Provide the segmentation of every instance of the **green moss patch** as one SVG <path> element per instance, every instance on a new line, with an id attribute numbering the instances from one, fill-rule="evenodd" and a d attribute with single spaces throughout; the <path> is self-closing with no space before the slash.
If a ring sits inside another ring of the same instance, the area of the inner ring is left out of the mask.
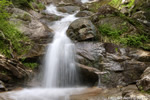
<path id="1" fill-rule="evenodd" d="M 127 27 L 124 27 L 124 29 L 118 29 L 120 28 L 116 29 L 112 28 L 109 24 L 105 24 L 100 26 L 99 27 L 99 31 L 102 35 L 105 40 L 105 41 L 110 42 L 112 42 L 118 44 L 123 44 L 125 46 L 138 47 L 142 47 L 144 43 L 148 41 L 149 40 L 147 36 L 138 34 L 132 35 L 128 34 L 126 35 L 122 35 L 127 31 Z"/>
<path id="2" fill-rule="evenodd" d="M 122 9 L 120 8 L 125 7 L 131 8 L 134 4 L 135 0 L 130 0 L 130 2 L 126 4 L 122 4 L 122 0 L 111 0 L 109 3 L 110 5 L 118 9 Z"/>

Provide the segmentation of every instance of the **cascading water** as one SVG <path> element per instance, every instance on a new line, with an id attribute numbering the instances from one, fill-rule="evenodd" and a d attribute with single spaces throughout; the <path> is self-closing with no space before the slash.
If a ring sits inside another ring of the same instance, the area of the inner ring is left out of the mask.
<path id="1" fill-rule="evenodd" d="M 53 25 L 49 26 L 52 30 L 53 29 L 55 35 L 54 36 L 53 42 L 50 44 L 49 44 L 47 52 L 45 59 L 45 68 L 43 78 L 43 83 L 42 81 L 43 87 L 37 88 L 25 89 L 18 91 L 13 91 L 3 95 L 4 100 L 69 100 L 69 96 L 73 94 L 78 93 L 85 88 L 70 88 L 68 87 L 76 86 L 78 81 L 78 76 L 75 63 L 75 46 L 67 36 L 66 33 L 66 31 L 71 23 L 72 22 L 77 19 L 75 16 L 75 14 L 70 15 L 70 14 L 58 12 L 55 6 L 54 5 L 50 5 L 49 7 L 48 5 L 46 12 L 49 13 L 54 14 L 59 16 L 63 16 L 64 17 L 60 20 L 53 23 Z M 85 3 L 91 1 L 89 0 L 81 0 L 82 3 Z"/>
<path id="2" fill-rule="evenodd" d="M 45 68 L 44 75 L 44 79 L 43 83 L 44 87 L 54 88 L 55 87 L 62 87 L 71 86 L 76 84 L 78 79 L 77 75 L 78 75 L 76 70 L 75 63 L 75 47 L 74 45 L 66 35 L 66 30 L 67 30 L 69 25 L 70 25 L 72 21 L 76 20 L 78 18 L 75 18 L 75 14 L 71 15 L 62 13 L 57 11 L 57 9 L 54 5 L 50 5 L 47 9 L 46 11 L 47 13 L 51 13 L 55 14 L 59 16 L 63 16 L 65 18 L 63 18 L 59 21 L 53 22 L 55 23 L 51 26 L 50 26 L 53 30 L 55 34 L 52 44 L 49 44 L 48 49 L 46 56 Z"/>

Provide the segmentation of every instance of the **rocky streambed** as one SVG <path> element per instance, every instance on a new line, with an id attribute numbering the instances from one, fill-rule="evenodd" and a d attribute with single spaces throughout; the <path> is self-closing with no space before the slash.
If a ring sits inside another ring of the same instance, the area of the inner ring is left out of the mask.
<path id="1" fill-rule="evenodd" d="M 149 4 L 150 0 L 143 0 L 140 6 L 141 0 L 136 0 L 133 8 L 129 8 L 125 7 L 117 9 L 117 7 L 113 7 L 108 4 L 109 0 L 108 1 L 100 0 L 95 3 L 87 3 L 83 4 L 80 0 L 61 0 L 61 2 L 58 0 L 48 0 L 44 3 L 47 4 L 54 3 L 57 7 L 59 12 L 72 14 L 77 11 L 80 10 L 75 16 L 79 18 L 72 22 L 67 30 L 67 34 L 70 39 L 75 43 L 77 55 L 76 54 L 77 62 L 77 66 L 79 70 L 79 75 L 81 83 L 81 86 L 87 86 L 93 88 L 88 88 L 75 91 L 70 94 L 68 92 L 65 92 L 69 94 L 71 100 L 133 100 L 149 100 L 150 98 L 149 92 L 150 88 L 150 54 L 149 49 L 145 49 L 142 47 L 138 48 L 129 46 L 123 46 L 108 39 L 103 36 L 100 30 L 101 26 L 105 25 L 106 23 L 114 29 L 119 30 L 127 29 L 119 36 L 122 38 L 127 35 L 135 35 L 140 33 L 144 31 L 144 35 L 150 36 L 149 21 L 150 23 L 149 14 L 149 10 L 145 9 L 150 7 Z M 41 66 L 42 58 L 45 53 L 45 49 L 48 44 L 52 41 L 54 34 L 53 30 L 49 26 L 53 25 L 55 21 L 61 20 L 64 16 L 60 16 L 43 11 L 39 13 L 33 10 L 23 10 L 19 8 L 14 8 L 9 11 L 12 15 L 9 21 L 18 25 L 18 29 L 24 34 L 31 38 L 32 42 L 33 41 L 31 50 L 26 54 L 22 56 L 18 57 L 18 59 L 22 58 L 26 58 L 26 61 L 38 62 Z M 0 75 L 0 80 L 3 81 L 1 84 L 1 91 L 5 90 L 5 87 L 3 86 L 3 82 L 5 83 L 6 87 L 14 87 L 23 86 L 27 84 L 25 82 L 33 76 L 33 71 L 32 71 L 21 64 L 19 60 L 9 59 L 1 55 L 0 56 L 0 68 L 2 71 Z M 0 93 L 0 100 L 9 100 L 9 93 L 6 93 Z M 141 26 L 139 26 L 130 19 L 136 19 Z M 147 48 L 149 48 L 149 42 L 143 45 Z M 24 100 L 33 100 L 30 97 Z M 100 4 L 98 8 L 92 8 L 98 6 L 95 4 Z M 127 4 L 131 0 L 125 0 Z M 133 11 L 138 7 L 136 12 Z M 39 94 L 35 92 L 35 96 Z M 123 13 L 127 16 L 122 16 Z M 10 93 L 16 92 L 15 90 Z M 56 98 L 59 100 L 61 98 Z M 20 23 L 19 26 L 17 23 Z M 38 100 L 37 98 L 34 100 Z M 25 99 L 18 99 L 23 100 Z M 38 68 L 41 69 L 41 67 Z M 22 80 L 22 82 L 19 81 Z"/>

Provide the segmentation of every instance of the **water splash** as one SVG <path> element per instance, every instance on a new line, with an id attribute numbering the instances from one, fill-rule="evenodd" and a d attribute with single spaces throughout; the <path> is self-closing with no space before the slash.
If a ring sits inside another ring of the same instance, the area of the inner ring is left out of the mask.
<path id="1" fill-rule="evenodd" d="M 10 93 L 6 94 L 10 96 L 6 99 L 3 100 L 70 100 L 70 97 L 69 96 L 73 94 L 79 93 L 85 88 L 44 88 L 46 89 L 40 88 L 35 88 L 31 89 L 26 89 L 19 91 L 8 92 Z M 7 95 L 4 95 L 1 97 L 5 96 Z"/>

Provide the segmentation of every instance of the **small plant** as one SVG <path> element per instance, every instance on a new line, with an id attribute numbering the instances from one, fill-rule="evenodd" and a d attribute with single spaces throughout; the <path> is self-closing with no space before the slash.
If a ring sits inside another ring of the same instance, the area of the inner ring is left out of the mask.
<path id="1" fill-rule="evenodd" d="M 145 43 L 148 39 L 148 37 L 143 35 L 129 35 L 125 37 L 120 39 L 120 43 L 121 43 L 128 46 L 141 47 L 143 44 L 144 41 Z"/>
<path id="2" fill-rule="evenodd" d="M 23 63 L 24 65 L 25 66 L 29 68 L 34 69 L 39 66 L 38 65 L 37 63 Z"/>
<path id="3" fill-rule="evenodd" d="M 99 30 L 102 35 L 105 36 L 111 37 L 114 38 L 119 38 L 119 36 L 125 32 L 126 30 L 127 32 L 127 28 L 125 26 L 124 29 L 120 30 L 122 29 L 115 29 L 110 26 L 112 25 L 106 24 L 99 26 Z"/>
<path id="4" fill-rule="evenodd" d="M 22 7 L 30 7 L 29 2 L 33 1 L 31 0 L 11 0 L 14 5 L 21 8 Z"/>
<path id="5" fill-rule="evenodd" d="M 0 0 L 0 23 L 1 21 L 0 28 L 0 53 L 1 53 L 10 58 L 13 57 L 13 53 L 15 52 L 15 54 L 19 55 L 17 56 L 25 54 L 31 47 L 31 44 L 30 46 L 31 41 L 28 37 L 24 36 L 21 32 L 16 29 L 15 25 L 9 23 L 8 18 L 9 18 L 9 14 L 6 9 L 11 3 L 6 0 L 2 0 L 1 2 Z"/>

